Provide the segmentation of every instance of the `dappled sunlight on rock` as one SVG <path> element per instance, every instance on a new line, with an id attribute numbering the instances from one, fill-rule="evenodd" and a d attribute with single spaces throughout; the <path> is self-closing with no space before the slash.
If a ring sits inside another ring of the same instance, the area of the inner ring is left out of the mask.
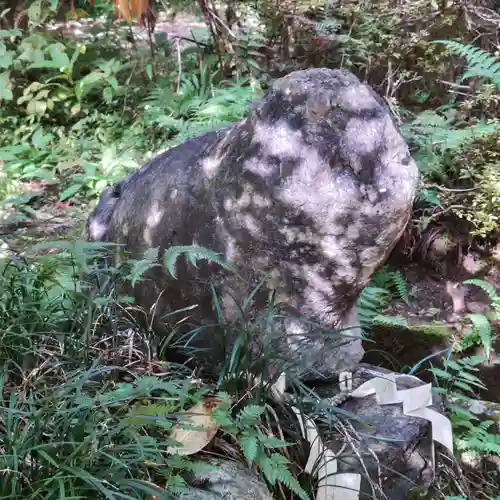
<path id="1" fill-rule="evenodd" d="M 280 333 L 272 348 L 294 360 L 295 370 L 303 379 L 334 376 L 339 371 L 354 368 L 363 355 L 360 341 L 324 334 L 346 326 L 355 327 L 348 335 L 359 336 L 355 307 L 357 298 L 375 270 L 385 259 L 406 226 L 417 187 L 418 172 L 406 145 L 382 100 L 348 71 L 313 69 L 292 73 L 276 82 L 261 101 L 253 107 L 249 118 L 226 128 L 192 139 L 158 156 L 124 182 L 122 195 L 107 223 L 106 239 L 125 244 L 135 259 L 151 244 L 166 249 L 173 246 L 196 244 L 220 253 L 237 270 L 235 275 L 200 259 L 195 267 L 182 258 L 176 264 L 178 279 L 172 280 L 160 267 L 150 271 L 149 276 L 164 289 L 156 309 L 158 316 L 195 303 L 199 306 L 190 319 L 203 323 L 214 319 L 213 289 L 224 299 L 222 313 L 227 321 L 238 320 L 239 312 L 230 303 L 242 305 L 251 296 L 251 307 L 247 307 L 248 320 L 257 320 L 272 296 L 279 315 L 274 328 Z M 137 301 L 147 309 L 153 298 L 151 286 L 138 283 L 134 291 Z M 153 325 L 158 333 L 167 332 L 169 326 L 158 321 Z M 209 333 L 206 338 L 198 337 L 200 345 L 214 347 Z M 221 356 L 215 351 L 209 358 L 212 364 Z M 129 232 L 125 235 L 122 228 L 129 220 Z"/>
<path id="2" fill-rule="evenodd" d="M 152 246 L 154 238 L 156 232 L 155 230 L 162 220 L 165 209 L 160 206 L 160 202 L 156 201 L 151 205 L 146 220 L 146 226 L 144 230 L 143 239 L 148 246 Z M 171 196 L 171 200 L 175 198 L 175 196 Z M 174 191 L 172 194 L 176 193 Z"/>

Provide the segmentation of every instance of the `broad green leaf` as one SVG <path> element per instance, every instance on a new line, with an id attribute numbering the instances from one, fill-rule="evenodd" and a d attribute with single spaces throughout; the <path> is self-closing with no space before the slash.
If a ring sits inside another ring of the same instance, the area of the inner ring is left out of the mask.
<path id="1" fill-rule="evenodd" d="M 66 189 L 60 194 L 59 201 L 64 201 L 69 198 L 71 197 L 83 188 L 83 184 L 74 183 Z"/>
<path id="2" fill-rule="evenodd" d="M 119 85 L 118 80 L 113 76 L 112 76 L 107 79 L 108 83 L 115 91 L 118 89 Z"/>
<path id="3" fill-rule="evenodd" d="M 56 43 L 49 46 L 48 49 L 53 61 L 56 63 L 58 68 L 60 68 L 71 65 L 69 58 L 66 53 L 66 48 L 60 43 Z"/>
<path id="4" fill-rule="evenodd" d="M 41 0 L 36 0 L 31 3 L 27 13 L 30 20 L 35 23 L 39 22 L 41 19 L 41 8 L 42 4 Z"/>
<path id="5" fill-rule="evenodd" d="M 17 29 L 0 29 L 0 38 L 5 38 L 18 37 L 22 36 L 22 31 Z"/>
<path id="6" fill-rule="evenodd" d="M 8 101 L 12 101 L 13 99 L 13 94 L 11 90 L 5 87 L 0 87 L 0 100 L 3 99 Z"/>
<path id="7" fill-rule="evenodd" d="M 45 114 L 47 107 L 47 105 L 46 101 L 40 101 L 32 100 L 28 102 L 27 109 L 28 114 L 33 115 L 41 115 Z"/>
<path id="8" fill-rule="evenodd" d="M 51 134 L 45 134 L 43 128 L 42 129 L 41 127 L 36 129 L 31 138 L 31 141 L 34 147 L 40 149 L 46 148 L 54 136 Z"/>
<path id="9" fill-rule="evenodd" d="M 112 102 L 113 98 L 113 91 L 110 87 L 106 87 L 103 91 L 103 98 L 106 103 L 109 104 Z"/>
<path id="10" fill-rule="evenodd" d="M 101 71 L 93 71 L 84 77 L 80 80 L 78 82 L 76 86 L 75 91 L 77 98 L 80 99 L 94 87 L 97 83 L 101 81 L 105 78 L 105 74 Z"/>
<path id="11" fill-rule="evenodd" d="M 10 73 L 9 71 L 5 71 L 1 73 L 0 74 L 0 99 L 11 100 L 13 99 L 13 95 L 11 90 L 7 87 L 9 87 L 10 79 Z"/>

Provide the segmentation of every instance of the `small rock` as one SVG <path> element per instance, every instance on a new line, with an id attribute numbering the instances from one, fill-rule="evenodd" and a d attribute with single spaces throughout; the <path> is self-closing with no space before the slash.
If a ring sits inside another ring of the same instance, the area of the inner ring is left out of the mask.
<path id="1" fill-rule="evenodd" d="M 195 473 L 190 483 L 193 487 L 189 490 L 178 495 L 179 500 L 273 500 L 273 496 L 263 481 L 255 474 L 251 470 L 236 462 L 225 460 L 212 459 L 208 463 L 215 468 L 212 470 Z"/>
<path id="2" fill-rule="evenodd" d="M 481 421 L 490 420 L 497 422 L 497 431 L 500 432 L 500 403 L 482 400 L 474 399 L 469 401 L 460 401 L 460 404 L 464 406 L 472 413 Z"/>
<path id="3" fill-rule="evenodd" d="M 472 275 L 476 275 L 481 273 L 486 270 L 487 270 L 490 265 L 488 261 L 477 253 L 473 253 L 471 252 L 462 259 L 462 265 L 463 269 Z"/>
<path id="4" fill-rule="evenodd" d="M 494 261 L 498 263 L 500 263 L 500 243 L 493 248 L 493 249 L 491 253 L 491 256 Z"/>
<path id="5" fill-rule="evenodd" d="M 432 465 L 434 461 L 430 421 L 404 415 L 400 404 L 378 406 L 373 395 L 359 399 L 351 398 L 341 406 L 342 410 L 357 416 L 361 421 L 351 420 L 350 423 L 359 434 L 357 438 L 361 441 L 355 445 L 357 454 L 348 449 L 338 458 L 339 472 L 356 472 L 362 475 L 361 498 L 373 498 L 373 490 L 366 478 L 367 474 L 358 457 L 361 457 L 375 487 L 379 483 L 388 500 L 406 500 L 411 497 L 411 490 L 415 488 L 430 488 L 434 477 Z M 354 388 L 377 376 L 386 376 L 391 371 L 365 364 L 361 364 L 353 374 L 353 384 Z M 412 388 L 423 384 L 416 377 L 398 374 L 396 381 L 399 390 Z M 335 453 L 338 446 L 339 442 L 332 442 L 330 445 Z M 336 393 L 337 388 L 330 387 L 329 398 Z M 318 388 L 317 392 L 324 396 L 323 390 Z M 432 409 L 441 411 L 435 404 Z M 436 403 L 436 395 L 432 396 Z"/>
<path id="6" fill-rule="evenodd" d="M 467 310 L 472 313 L 485 314 L 489 314 L 493 311 L 491 311 L 491 307 L 487 304 L 477 301 L 469 301 L 467 304 Z"/>
<path id="7" fill-rule="evenodd" d="M 429 246 L 429 250 L 432 254 L 434 258 L 442 258 L 447 256 L 450 252 L 456 246 L 451 235 L 445 234 L 439 234 L 434 238 Z"/>

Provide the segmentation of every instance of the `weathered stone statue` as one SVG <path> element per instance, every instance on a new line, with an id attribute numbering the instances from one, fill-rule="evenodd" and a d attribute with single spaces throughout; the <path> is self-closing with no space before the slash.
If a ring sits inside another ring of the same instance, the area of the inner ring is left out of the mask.
<path id="1" fill-rule="evenodd" d="M 134 288 L 135 301 L 149 311 L 156 302 L 154 328 L 159 334 L 171 332 L 173 325 L 188 314 L 185 329 L 216 322 L 213 289 L 216 293 L 226 321 L 237 320 L 247 297 L 260 285 L 245 313 L 254 318 L 267 311 L 270 301 L 279 317 L 274 321 L 275 347 L 296 364 L 292 369 L 304 379 L 329 377 L 345 369 L 353 369 L 364 355 L 360 341 L 351 338 L 360 334 L 355 309 L 356 300 L 378 266 L 383 263 L 407 225 L 417 185 L 418 172 L 405 143 L 382 100 L 371 89 L 346 70 L 311 69 L 292 73 L 276 81 L 261 102 L 254 106 L 248 118 L 232 126 L 194 138 L 160 155 L 113 189 L 106 191 L 87 224 L 88 239 L 120 243 L 138 260 L 146 249 L 159 247 L 160 262 L 167 248 L 178 245 L 198 245 L 220 253 L 236 269 L 236 274 L 200 260 L 197 268 L 182 258 L 178 260 L 175 280 L 162 266 L 154 267 Z M 206 328 L 193 341 L 202 348 L 216 348 L 214 329 Z M 259 342 L 264 343 L 266 318 L 261 316 L 254 355 L 258 356 Z M 189 306 L 197 306 L 190 311 L 159 318 Z M 215 361 L 221 352 L 206 353 L 210 361 Z"/>

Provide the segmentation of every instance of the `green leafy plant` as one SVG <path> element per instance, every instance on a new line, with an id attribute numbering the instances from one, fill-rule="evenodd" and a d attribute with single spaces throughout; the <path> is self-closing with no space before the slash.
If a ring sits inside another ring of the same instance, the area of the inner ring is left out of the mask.
<path id="1" fill-rule="evenodd" d="M 480 455 L 500 455 L 500 436 L 494 433 L 494 429 L 491 428 L 497 425 L 495 421 L 489 420 L 478 422 L 478 418 L 472 421 L 468 420 L 462 422 L 462 426 L 467 430 L 456 440 L 457 448 L 461 451 L 474 452 Z"/>
<path id="2" fill-rule="evenodd" d="M 467 62 L 467 70 L 461 75 L 460 80 L 462 82 L 470 78 L 477 78 L 490 80 L 496 88 L 500 90 L 500 60 L 498 56 L 493 54 L 478 47 L 451 40 L 437 40 L 432 43 L 442 44 L 452 55 L 456 55 L 465 58 Z"/>
<path id="3" fill-rule="evenodd" d="M 375 286 L 386 289 L 393 294 L 393 298 L 400 300 L 408 304 L 409 300 L 409 295 L 406 280 L 403 274 L 400 270 L 390 270 L 388 266 L 384 266 L 384 268 L 375 274 L 372 280 Z"/>
<path id="4" fill-rule="evenodd" d="M 407 326 L 407 321 L 403 317 L 386 314 L 392 299 L 391 292 L 385 288 L 381 288 L 374 286 L 367 286 L 361 294 L 357 302 L 357 311 L 361 326 L 366 330 L 376 325 L 381 325 L 399 327 L 403 327 Z"/>
<path id="5" fill-rule="evenodd" d="M 480 456 L 495 454 L 496 456 L 500 451 L 500 443 L 498 437 L 491 429 L 494 423 L 490 421 L 482 421 L 468 409 L 474 402 L 474 398 L 477 388 L 482 390 L 486 388 L 477 375 L 478 370 L 477 365 L 484 361 L 484 356 L 475 356 L 457 360 L 447 359 L 443 361 L 443 368 L 432 368 L 428 370 L 434 375 L 435 383 L 434 391 L 444 397 L 445 406 L 452 423 L 455 445 L 458 451 L 474 453 Z"/>
<path id="6" fill-rule="evenodd" d="M 458 352 L 464 350 L 474 345 L 483 345 L 486 359 L 490 359 L 493 337 L 493 330 L 491 321 L 498 318 L 500 314 L 500 298 L 494 285 L 482 279 L 475 278 L 464 281 L 463 284 L 476 286 L 482 289 L 490 298 L 491 304 L 493 310 L 491 314 L 475 313 L 468 313 L 464 316 L 470 321 L 470 327 L 462 339 L 457 347 Z"/>
<path id="7" fill-rule="evenodd" d="M 447 397 L 453 396 L 456 400 L 469 402 L 474 395 L 477 389 L 485 389 L 484 385 L 476 374 L 478 371 L 477 365 L 481 363 L 485 358 L 481 356 L 472 356 L 458 360 L 446 359 L 443 360 L 443 368 L 439 368 L 433 367 L 428 370 L 435 376 L 436 387 L 435 392 L 443 394 Z M 459 407 L 450 406 L 451 410 L 461 411 Z"/>
<path id="8" fill-rule="evenodd" d="M 188 76 L 182 75 L 178 93 L 172 87 L 172 82 L 166 82 L 156 87 L 145 100 L 142 106 L 144 111 L 144 119 L 148 124 L 157 126 L 164 130 L 171 139 L 170 144 L 176 144 L 189 138 L 244 118 L 247 113 L 249 101 L 260 89 L 257 82 L 247 79 L 243 79 L 233 82 L 222 82 L 216 86 L 213 82 L 215 77 L 210 75 L 209 70 L 205 68 L 198 77 L 195 73 Z"/>
<path id="9" fill-rule="evenodd" d="M 280 482 L 301 499 L 306 500 L 310 497 L 289 470 L 289 460 L 281 454 L 271 450 L 287 447 L 292 445 L 272 435 L 267 435 L 262 425 L 262 420 L 266 411 L 266 407 L 261 405 L 248 404 L 240 410 L 235 417 L 231 417 L 227 414 L 213 413 L 216 421 L 223 422 L 225 431 L 241 446 L 243 454 L 249 466 L 257 465 L 265 478 L 273 487 Z"/>
<path id="10" fill-rule="evenodd" d="M 265 36 L 258 32 L 256 33 L 246 33 L 240 34 L 234 44 L 235 49 L 234 54 L 229 55 L 234 65 L 235 72 L 238 79 L 249 74 L 255 77 L 259 77 L 262 73 L 263 67 L 263 53 L 267 45 Z"/>
<path id="11" fill-rule="evenodd" d="M 422 112 L 412 122 L 402 125 L 402 130 L 408 141 L 414 144 L 416 149 L 413 155 L 421 171 L 428 180 L 436 179 L 442 182 L 447 180 L 447 168 L 450 163 L 450 155 L 459 151 L 460 147 L 465 147 L 479 135 L 498 132 L 500 125 L 496 122 L 480 122 L 468 127 L 457 127 L 457 109 L 451 108 L 441 112 L 432 110 Z"/>
<path id="12" fill-rule="evenodd" d="M 500 216 L 499 206 L 500 194 L 500 133 L 498 130 L 491 133 L 479 135 L 458 151 L 454 158 L 453 167 L 449 172 L 455 175 L 464 188 L 469 189 L 462 194 L 450 193 L 442 198 L 446 205 L 455 204 L 454 213 L 460 218 L 469 222 L 471 227 L 471 233 L 477 236 L 486 237 L 496 230 Z"/>
<path id="13" fill-rule="evenodd" d="M 408 304 L 409 296 L 406 281 L 401 271 L 397 270 L 391 270 L 386 265 L 375 274 L 372 279 L 371 284 L 364 289 L 357 302 L 357 311 L 361 326 L 365 329 L 369 330 L 373 325 L 384 325 L 390 327 L 408 327 L 406 319 L 402 317 L 386 314 L 390 304 L 394 300 L 401 300 Z"/>
<path id="14" fill-rule="evenodd" d="M 194 383 L 187 370 L 170 368 L 161 376 L 133 374 L 133 382 L 116 381 L 116 367 L 104 362 L 94 344 L 99 314 L 114 298 L 84 294 L 85 286 L 79 279 L 80 271 L 91 272 L 94 265 L 88 260 L 99 258 L 91 253 L 101 246 L 76 240 L 72 242 L 47 242 L 36 247 L 37 253 L 50 248 L 58 251 L 57 256 L 48 253 L 44 260 L 38 253 L 35 260 L 6 261 L 0 278 L 2 295 L 0 319 L 3 334 L 0 358 L 4 376 L 0 381 L 0 444 L 2 448 L 1 469 L 9 471 L 0 483 L 0 494 L 16 498 L 37 498 L 41 495 L 52 498 L 64 491 L 66 495 L 89 497 L 130 498 L 143 499 L 144 493 L 162 498 L 172 493 L 186 491 L 188 474 L 206 467 L 199 457 L 180 457 L 171 451 L 178 446 L 170 436 L 176 426 L 191 425 L 180 418 L 180 413 L 194 405 L 208 401 L 212 417 L 230 444 L 240 450 L 249 467 L 256 467 L 271 486 L 287 488 L 301 498 L 309 498 L 293 474 L 289 460 L 279 451 L 296 445 L 275 437 L 267 426 L 267 405 L 257 404 L 258 399 L 246 390 L 246 401 L 240 403 L 237 391 L 233 397 L 209 383 Z M 205 249 L 174 247 L 168 255 L 167 267 L 174 273 L 174 263 L 181 254 L 195 265 L 198 258 L 217 258 Z M 155 262 L 154 254 L 142 261 L 130 262 L 133 273 L 122 278 L 140 279 L 144 267 Z M 15 380 L 31 380 L 32 372 L 37 377 L 20 389 Z"/>
<path id="15" fill-rule="evenodd" d="M 12 258 L 1 261 L 0 280 L 0 326 L 1 332 L 0 363 L 20 363 L 29 362 L 32 356 L 38 356 L 37 349 L 44 345 L 48 348 L 70 352 L 74 349 L 78 349 L 85 340 L 85 335 L 78 342 L 70 336 L 78 325 L 82 326 L 93 309 L 92 304 L 87 302 L 74 280 L 75 262 L 60 255 L 56 258 L 52 255 L 38 255 L 36 259 L 12 255 Z"/>

